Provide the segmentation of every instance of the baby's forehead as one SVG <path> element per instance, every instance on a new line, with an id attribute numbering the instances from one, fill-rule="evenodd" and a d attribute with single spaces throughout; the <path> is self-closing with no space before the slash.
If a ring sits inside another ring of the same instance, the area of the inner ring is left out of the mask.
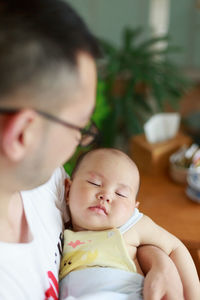
<path id="1" fill-rule="evenodd" d="M 90 167 L 93 165 L 97 165 L 97 164 L 103 167 L 104 166 L 103 162 L 108 162 L 109 159 L 112 163 L 113 161 L 112 168 L 116 169 L 120 162 L 120 166 L 125 168 L 129 167 L 130 172 L 136 173 L 134 172 L 138 173 L 138 169 L 136 165 L 126 154 L 119 150 L 115 149 L 111 149 L 107 148 L 109 149 L 99 149 L 89 152 L 85 155 L 80 163 L 79 167 L 79 170 L 86 167 Z"/>

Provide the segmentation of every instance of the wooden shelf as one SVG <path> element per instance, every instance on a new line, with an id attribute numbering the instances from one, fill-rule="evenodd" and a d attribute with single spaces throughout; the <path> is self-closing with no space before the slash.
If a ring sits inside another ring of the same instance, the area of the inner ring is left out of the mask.
<path id="1" fill-rule="evenodd" d="M 176 236 L 184 243 L 189 250 L 193 258 L 196 265 L 199 276 L 200 278 L 200 204 L 198 204 L 189 199 L 185 193 L 186 186 L 180 185 L 173 182 L 166 174 L 149 176 L 146 174 L 141 174 L 141 186 L 138 197 L 138 201 L 140 202 L 140 210 L 145 214 L 152 218 L 155 222 Z"/>
<path id="2" fill-rule="evenodd" d="M 192 142 L 190 137 L 180 132 L 173 138 L 164 142 L 157 143 L 151 144 L 147 141 L 144 134 L 138 135 L 131 138 L 129 152 L 130 156 L 134 161 L 137 165 L 140 171 L 143 171 L 148 174 L 157 174 L 167 170 L 169 163 L 169 156 L 178 149 L 182 146 L 185 145 L 189 146 Z"/>

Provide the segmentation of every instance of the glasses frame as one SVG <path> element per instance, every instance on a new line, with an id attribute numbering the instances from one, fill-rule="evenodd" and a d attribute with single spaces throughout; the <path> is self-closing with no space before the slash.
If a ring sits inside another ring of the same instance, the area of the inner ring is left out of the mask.
<path id="1" fill-rule="evenodd" d="M 93 144 L 99 140 L 100 134 L 98 129 L 94 121 L 91 121 L 91 124 L 89 129 L 86 129 L 73 124 L 63 120 L 57 117 L 46 112 L 35 109 L 33 109 L 35 112 L 46 119 L 47 119 L 61 125 L 71 129 L 78 130 L 81 134 L 81 138 L 79 144 L 79 146 L 83 147 L 87 147 Z M 0 108 L 0 114 L 13 114 L 18 112 L 24 108 Z M 85 145 L 83 144 L 82 143 L 84 135 L 86 136 L 86 135 L 91 137 L 93 138 L 91 142 Z M 93 132 L 91 129 L 92 125 L 96 132 Z"/>

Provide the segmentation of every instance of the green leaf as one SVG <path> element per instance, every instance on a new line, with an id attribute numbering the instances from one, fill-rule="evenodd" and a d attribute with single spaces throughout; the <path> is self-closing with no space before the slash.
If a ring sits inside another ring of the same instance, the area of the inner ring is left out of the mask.
<path id="1" fill-rule="evenodd" d="M 189 82 L 181 71 L 174 62 L 170 60 L 170 54 L 180 51 L 180 48 L 172 44 L 168 35 L 152 38 L 143 38 L 143 28 L 125 28 L 122 34 L 122 42 L 120 47 L 116 47 L 112 44 L 106 41 L 102 42 L 106 55 L 105 63 L 101 75 L 104 85 L 104 90 L 100 94 L 100 99 L 102 94 L 104 98 L 99 100 L 105 108 L 101 107 L 95 117 L 98 119 L 103 132 L 104 140 L 105 145 L 113 146 L 118 136 L 128 137 L 132 134 L 142 132 L 144 122 L 152 113 L 164 111 L 167 103 L 177 109 L 181 98 L 186 90 L 189 86 Z M 121 77 L 123 85 L 123 92 L 113 92 L 113 88 Z M 166 42 L 166 46 L 161 49 L 155 48 L 161 42 Z M 151 95 L 152 104 L 148 101 Z M 97 107 L 101 104 L 97 103 Z"/>

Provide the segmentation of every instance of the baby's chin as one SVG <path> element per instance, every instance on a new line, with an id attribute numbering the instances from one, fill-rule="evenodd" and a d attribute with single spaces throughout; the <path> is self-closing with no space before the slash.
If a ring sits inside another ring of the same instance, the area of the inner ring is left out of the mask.
<path id="1" fill-rule="evenodd" d="M 117 226 L 114 226 L 106 224 L 83 224 L 85 225 L 81 224 L 74 224 L 73 226 L 73 230 L 76 231 L 101 231 L 111 229 L 115 227 Z"/>
<path id="2" fill-rule="evenodd" d="M 129 216 L 128 216 L 125 218 L 118 218 L 117 220 L 113 218 L 108 219 L 101 216 L 100 217 L 96 216 L 91 217 L 93 218 L 89 218 L 82 220 L 77 220 L 77 222 L 72 222 L 74 231 L 100 231 L 107 230 L 115 228 L 118 228 L 125 224 L 129 218 Z"/>

